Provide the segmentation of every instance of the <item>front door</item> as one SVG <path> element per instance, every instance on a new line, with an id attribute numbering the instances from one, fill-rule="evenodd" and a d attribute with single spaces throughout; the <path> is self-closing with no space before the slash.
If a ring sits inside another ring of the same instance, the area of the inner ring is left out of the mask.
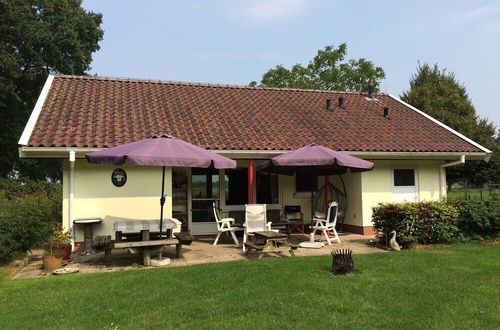
<path id="1" fill-rule="evenodd" d="M 190 230 L 193 235 L 200 235 L 217 234 L 217 229 L 213 212 L 213 202 L 220 200 L 220 178 L 218 170 L 193 168 L 191 172 L 191 213 Z"/>

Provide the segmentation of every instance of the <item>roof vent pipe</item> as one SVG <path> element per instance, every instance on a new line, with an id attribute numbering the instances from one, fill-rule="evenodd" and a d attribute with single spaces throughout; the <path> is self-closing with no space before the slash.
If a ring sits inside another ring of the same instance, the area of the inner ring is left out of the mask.
<path id="1" fill-rule="evenodd" d="M 368 84 L 368 98 L 372 99 L 373 97 L 374 88 L 373 81 L 372 79 L 369 79 Z"/>
<path id="2" fill-rule="evenodd" d="M 344 99 L 341 95 L 338 99 L 338 106 L 343 109 L 344 107 L 345 109 L 344 100 Z"/>
<path id="3" fill-rule="evenodd" d="M 388 118 L 389 114 L 389 108 L 387 107 L 385 107 L 383 108 L 384 112 L 384 117 L 387 118 Z"/>

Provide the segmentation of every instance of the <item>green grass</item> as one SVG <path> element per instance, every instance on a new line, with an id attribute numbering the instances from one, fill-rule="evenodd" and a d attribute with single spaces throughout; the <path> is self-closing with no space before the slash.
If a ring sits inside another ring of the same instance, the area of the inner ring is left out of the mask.
<path id="1" fill-rule="evenodd" d="M 329 272 L 330 256 L 287 258 L 276 258 L 170 268 L 126 271 L 96 274 L 80 274 L 36 279 L 14 280 L 0 280 L 0 328 L 77 328 L 96 329 L 179 328 L 248 328 L 310 328 L 435 329 L 495 329 L 500 323 L 500 246 L 486 245 L 456 245 L 435 247 L 426 250 L 356 255 L 355 262 L 360 274 L 353 276 L 332 276 Z"/>
<path id="2" fill-rule="evenodd" d="M 473 200 L 485 200 L 489 199 L 490 194 L 496 194 L 497 196 L 500 195 L 500 190 L 495 190 L 491 191 L 486 189 L 468 189 L 467 195 L 470 196 L 468 199 Z M 450 200 L 464 200 L 465 198 L 465 193 L 463 190 L 459 190 L 453 191 L 453 190 L 447 192 L 447 198 Z M 482 197 L 481 195 L 482 192 Z"/>

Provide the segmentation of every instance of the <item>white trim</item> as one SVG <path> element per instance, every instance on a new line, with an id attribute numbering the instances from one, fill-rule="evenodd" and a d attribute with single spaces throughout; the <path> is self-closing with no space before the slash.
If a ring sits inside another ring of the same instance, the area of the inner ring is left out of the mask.
<path id="1" fill-rule="evenodd" d="M 33 130 L 38 118 L 44 104 L 54 78 L 54 75 L 49 74 L 49 75 L 45 83 L 37 101 L 34 107 L 29 119 L 21 136 L 18 142 L 18 144 L 23 146 L 27 145 L 30 138 Z"/>
<path id="2" fill-rule="evenodd" d="M 391 94 L 389 94 L 390 97 L 401 103 L 411 109 L 422 115 L 442 127 L 461 138 L 467 142 L 482 150 L 487 153 L 493 153 L 490 150 L 477 143 L 458 132 L 449 127 L 441 122 L 420 110 L 407 103 Z"/>
<path id="3" fill-rule="evenodd" d="M 70 168 L 69 173 L 69 187 L 68 210 L 68 221 L 67 228 L 72 228 L 73 235 L 71 241 L 73 251 L 74 249 L 74 245 L 76 238 L 73 223 L 74 218 L 75 214 L 75 151 L 69 151 L 69 164 Z"/>
<path id="4" fill-rule="evenodd" d="M 428 159 L 432 157 L 437 157 L 437 159 L 455 159 L 465 154 L 469 159 L 483 159 L 487 162 L 491 157 L 491 153 L 479 152 L 395 152 L 373 151 L 342 151 L 347 154 L 360 157 L 373 158 L 387 157 L 412 158 L 421 158 L 422 156 Z M 19 154 L 21 158 L 66 158 L 68 151 L 75 150 L 77 158 L 84 158 L 85 154 L 91 152 L 106 149 L 104 148 L 88 148 L 66 147 L 35 147 L 19 146 Z M 259 155 L 263 159 L 267 159 L 277 155 L 285 153 L 289 151 L 263 150 L 212 150 L 211 151 L 231 158 L 244 159 L 258 159 Z"/>
<path id="5" fill-rule="evenodd" d="M 419 178 L 418 167 L 416 166 L 392 166 L 391 169 L 391 186 L 392 202 L 397 202 L 393 199 L 395 199 L 395 193 L 396 187 L 414 187 L 415 189 L 415 202 L 419 202 L 420 200 L 419 182 Z M 395 175 L 394 171 L 400 169 L 412 169 L 414 172 L 414 186 L 395 186 Z M 410 202 L 414 202 L 412 201 L 407 201 Z"/>
<path id="6" fill-rule="evenodd" d="M 461 155 L 460 159 L 458 160 L 446 163 L 440 166 L 440 197 L 442 198 L 446 197 L 447 193 L 446 190 L 447 186 L 446 179 L 446 167 L 454 166 L 462 164 L 464 164 L 466 156 L 465 155 Z"/>

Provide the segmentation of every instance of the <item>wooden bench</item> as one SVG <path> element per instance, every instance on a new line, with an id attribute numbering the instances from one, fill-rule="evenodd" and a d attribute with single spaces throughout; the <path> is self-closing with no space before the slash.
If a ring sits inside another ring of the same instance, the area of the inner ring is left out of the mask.
<path id="1" fill-rule="evenodd" d="M 97 250 L 104 250 L 105 254 L 105 262 L 108 264 L 112 263 L 111 262 L 111 251 L 113 247 L 113 244 L 111 240 L 111 235 L 107 235 L 103 236 L 96 236 L 93 241 L 93 247 Z"/>
<path id="2" fill-rule="evenodd" d="M 176 245 L 176 257 L 181 259 L 182 244 L 191 245 L 190 236 L 188 232 L 189 237 L 181 234 L 181 239 L 173 238 L 158 240 L 149 240 L 149 231 L 142 231 L 140 237 L 144 240 L 134 241 L 121 241 L 121 233 L 117 233 L 118 240 L 112 241 L 110 235 L 104 236 L 96 236 L 94 239 L 94 247 L 99 250 L 104 250 L 105 254 L 105 262 L 110 265 L 111 261 L 111 252 L 113 248 L 118 249 L 122 248 L 139 250 L 143 257 L 143 264 L 146 266 L 150 266 L 151 262 L 151 251 L 169 245 Z"/>
<path id="3" fill-rule="evenodd" d="M 176 257 L 179 258 L 181 257 L 181 244 L 178 239 L 172 238 L 170 239 L 157 240 L 143 241 L 134 241 L 128 242 L 124 241 L 120 242 L 115 242 L 113 245 L 114 248 L 121 248 L 136 249 L 140 250 L 143 256 L 143 262 L 144 266 L 151 266 L 151 251 L 154 249 L 161 248 L 168 245 L 176 245 Z"/>
<path id="4" fill-rule="evenodd" d="M 266 245 L 254 244 L 256 243 L 251 242 L 247 242 L 246 241 L 245 246 L 247 250 L 246 252 L 246 256 L 248 256 L 252 250 L 254 250 L 260 253 L 258 258 L 260 259 L 263 255 L 263 251 L 266 247 Z"/>

